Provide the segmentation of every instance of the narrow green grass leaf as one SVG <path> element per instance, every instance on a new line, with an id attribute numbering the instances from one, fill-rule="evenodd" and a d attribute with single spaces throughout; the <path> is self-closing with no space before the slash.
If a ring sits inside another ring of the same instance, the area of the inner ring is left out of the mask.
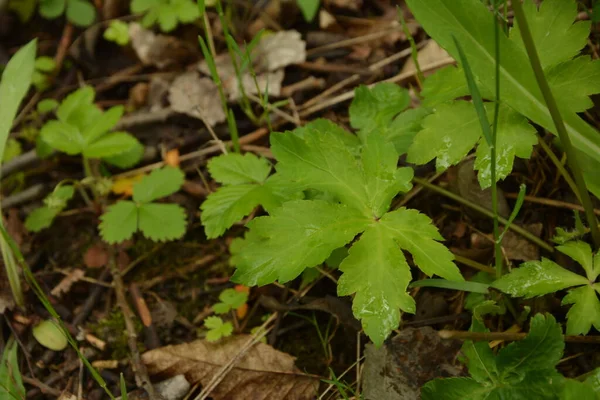
<path id="1" fill-rule="evenodd" d="M 461 291 L 475 293 L 488 294 L 489 285 L 481 283 L 476 282 L 462 281 L 450 281 L 443 279 L 422 279 L 424 280 L 414 281 L 409 285 L 410 288 L 419 287 L 431 287 Z"/>

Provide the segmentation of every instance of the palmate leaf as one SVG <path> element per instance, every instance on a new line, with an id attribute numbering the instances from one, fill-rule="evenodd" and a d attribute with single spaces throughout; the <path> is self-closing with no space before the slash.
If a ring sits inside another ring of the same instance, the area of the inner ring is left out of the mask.
<path id="1" fill-rule="evenodd" d="M 578 288 L 570 290 L 568 294 L 562 300 L 562 305 L 573 304 L 567 314 L 567 326 L 566 333 L 569 335 L 587 334 L 593 325 L 596 329 L 600 331 L 600 301 L 597 296 L 596 291 L 589 284 Z"/>
<path id="2" fill-rule="evenodd" d="M 483 93 L 493 93 L 495 85 L 494 67 L 495 61 L 495 46 L 493 16 L 480 0 L 407 0 L 409 7 L 430 36 L 451 54 L 455 59 L 459 56 L 453 40 L 453 35 L 464 49 L 474 74 L 479 82 Z M 514 30 L 510 39 L 501 33 L 499 41 L 501 57 L 500 74 L 501 101 L 549 131 L 556 133 L 554 125 L 537 84 L 526 54 L 514 38 Z M 567 130 L 581 156 L 586 155 L 584 170 L 586 181 L 590 184 L 590 188 L 596 195 L 600 195 L 600 177 L 596 172 L 600 166 L 600 135 L 588 124 L 558 101 L 560 106 Z M 566 26 L 564 21 L 570 19 L 569 24 L 573 22 L 568 12 L 556 16 L 561 20 L 558 26 Z M 569 52 L 554 58 L 559 61 L 568 61 L 567 57 L 573 52 L 571 46 Z M 544 19 L 544 26 L 548 29 L 553 28 L 555 22 Z M 571 0 L 558 0 L 551 3 L 575 3 Z M 550 52 L 555 52 L 557 48 L 553 42 Z M 570 32 L 562 30 L 560 34 L 569 36 Z"/>
<path id="3" fill-rule="evenodd" d="M 211 159 L 208 164 L 208 169 L 213 179 L 222 184 L 231 185 L 254 183 L 264 183 L 271 171 L 271 167 L 269 163 L 266 159 L 258 157 L 250 152 L 243 155 L 235 153 L 229 153 Z"/>

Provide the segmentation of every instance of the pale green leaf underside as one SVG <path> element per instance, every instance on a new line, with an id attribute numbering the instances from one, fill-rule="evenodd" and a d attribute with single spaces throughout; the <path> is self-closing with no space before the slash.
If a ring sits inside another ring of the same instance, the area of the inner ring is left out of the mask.
<path id="1" fill-rule="evenodd" d="M 249 231 L 243 242 L 238 245 L 239 251 L 232 245 L 232 262 L 237 268 L 231 280 L 250 286 L 267 284 L 275 281 L 286 282 L 299 276 L 305 268 L 317 265 L 325 261 L 332 251 L 349 243 L 370 221 L 347 206 L 315 200 L 299 200 L 284 203 L 269 216 L 256 218 L 248 224 Z"/>
<path id="2" fill-rule="evenodd" d="M 498 374 L 496 365 L 495 356 L 493 350 L 489 347 L 489 343 L 484 341 L 476 341 L 466 340 L 460 350 L 466 358 L 466 364 L 470 374 L 477 382 L 490 382 L 494 381 Z M 474 316 L 470 330 L 472 332 L 490 332 L 485 327 L 485 325 Z"/>
<path id="3" fill-rule="evenodd" d="M 589 333 L 592 325 L 598 330 L 600 330 L 600 301 L 597 296 L 596 292 L 589 284 L 572 290 L 562 299 L 562 304 L 573 304 L 567 314 L 567 325 L 566 334 L 571 335 L 585 335 Z"/>
<path id="4" fill-rule="evenodd" d="M 266 159 L 258 157 L 250 152 L 243 155 L 235 153 L 229 153 L 211 159 L 208 164 L 208 169 L 213 179 L 222 184 L 230 185 L 234 185 L 252 183 L 263 183 L 266 179 L 271 171 L 271 167 L 269 163 Z"/>
<path id="5" fill-rule="evenodd" d="M 165 197 L 174 193 L 180 189 L 184 182 L 184 174 L 179 168 L 169 167 L 166 167 L 154 170 L 150 174 L 143 177 L 141 181 L 134 185 L 133 190 L 133 200 L 137 202 L 144 203 L 150 202 Z"/>
<path id="6" fill-rule="evenodd" d="M 492 21 L 492 16 L 486 6 L 478 0 L 407 0 L 410 9 L 429 35 L 451 54 L 456 60 L 458 53 L 453 41 L 453 35 L 464 49 L 474 74 L 481 83 L 483 91 L 493 92 L 495 85 L 494 75 L 495 53 L 494 25 Z M 554 125 L 537 84 L 527 56 L 520 46 L 501 34 L 499 40 L 501 53 L 511 57 L 501 57 L 500 75 L 501 99 L 512 108 L 551 132 L 556 133 Z M 567 130 L 576 148 L 589 156 L 588 165 L 585 169 L 585 176 L 595 194 L 600 196 L 600 177 L 596 172 L 600 166 L 600 134 L 578 116 L 563 107 L 561 109 Z"/>
<path id="7" fill-rule="evenodd" d="M 50 226 L 55 218 L 59 211 L 59 210 L 45 206 L 36 209 L 30 213 L 27 217 L 25 221 L 25 226 L 28 231 L 33 232 L 38 232 Z"/>
<path id="8" fill-rule="evenodd" d="M 529 298 L 543 295 L 574 286 L 585 285 L 590 282 L 584 277 L 569 271 L 563 268 L 549 259 L 543 258 L 541 261 L 534 261 L 523 263 L 519 268 L 515 268 L 508 274 L 493 283 L 492 286 L 504 292 L 514 296 Z"/>
<path id="9" fill-rule="evenodd" d="M 11 337 L 8 341 L 3 350 L 1 359 L 0 360 L 0 398 L 9 400 L 10 399 L 25 399 L 25 388 L 23 384 L 22 377 L 19 367 L 18 356 L 18 346 L 16 341 Z"/>

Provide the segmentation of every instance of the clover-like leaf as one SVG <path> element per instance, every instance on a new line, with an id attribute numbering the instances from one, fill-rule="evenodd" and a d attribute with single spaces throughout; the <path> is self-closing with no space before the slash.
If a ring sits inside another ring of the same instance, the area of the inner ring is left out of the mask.
<path id="1" fill-rule="evenodd" d="M 169 32 L 176 28 L 179 23 L 191 23 L 200 17 L 200 12 L 198 7 L 192 0 L 133 0 L 130 5 L 132 13 L 145 13 L 141 24 L 148 29 L 157 22 L 163 32 Z"/>
<path id="2" fill-rule="evenodd" d="M 63 14 L 66 7 L 67 0 L 40 0 L 39 7 L 39 11 L 42 16 L 47 19 L 53 19 L 57 18 Z"/>
<path id="3" fill-rule="evenodd" d="M 174 193 L 180 189 L 184 182 L 185 175 L 183 173 L 180 169 L 172 167 L 166 167 L 152 171 L 133 187 L 133 200 L 140 203 L 147 203 L 165 197 Z"/>
<path id="4" fill-rule="evenodd" d="M 82 27 L 87 27 L 91 25 L 94 21 L 96 17 L 96 9 L 89 1 L 85 0 L 67 0 L 66 15 L 67 19 L 72 23 L 77 26 Z"/>
<path id="5" fill-rule="evenodd" d="M 129 31 L 129 26 L 126 22 L 119 20 L 113 20 L 105 31 L 103 36 L 106 40 L 114 42 L 121 46 L 124 46 L 128 44 L 130 40 Z"/>
<path id="6" fill-rule="evenodd" d="M 213 342 L 225 337 L 231 336 L 233 329 L 233 325 L 229 322 L 224 322 L 220 317 L 213 316 L 207 317 L 204 321 L 204 326 L 209 329 L 206 335 L 206 341 Z"/>
<path id="7" fill-rule="evenodd" d="M 113 156 L 122 153 L 124 150 L 129 149 L 136 145 L 137 141 L 133 136 L 126 132 L 114 132 L 103 135 L 102 137 L 95 141 L 86 145 L 82 152 L 85 157 L 92 158 L 100 158 Z"/>
<path id="8" fill-rule="evenodd" d="M 120 201 L 113 205 L 100 217 L 101 221 L 99 227 L 103 239 L 110 244 L 119 243 L 130 238 L 138 228 L 138 209 L 135 203 L 130 201 Z"/>
<path id="9" fill-rule="evenodd" d="M 185 234 L 186 226 L 186 217 L 185 210 L 180 206 L 176 204 L 163 204 L 148 203 L 139 205 L 138 212 L 138 225 L 140 230 L 144 236 L 154 241 L 163 241 L 177 239 L 181 238 Z"/>
<path id="10" fill-rule="evenodd" d="M 247 302 L 248 298 L 248 293 L 235 290 L 231 288 L 229 289 L 225 289 L 219 296 L 220 303 L 213 305 L 213 309 L 215 313 L 219 314 L 223 314 L 228 312 L 233 309 L 237 309 Z"/>

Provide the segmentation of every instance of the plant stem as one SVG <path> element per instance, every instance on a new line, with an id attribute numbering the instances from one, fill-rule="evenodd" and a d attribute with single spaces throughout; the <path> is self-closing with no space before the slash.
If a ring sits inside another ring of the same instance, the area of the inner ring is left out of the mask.
<path id="1" fill-rule="evenodd" d="M 583 175 L 578 163 L 575 150 L 572 145 L 570 138 L 567 132 L 561 115 L 556 102 L 545 77 L 537 51 L 522 6 L 521 1 L 517 0 L 512 2 L 514 14 L 520 28 L 521 36 L 540 90 L 543 96 L 557 131 L 559 137 L 565 149 L 568 163 L 574 176 L 581 199 L 590 228 L 593 241 L 596 248 L 600 248 L 600 233 L 597 220 L 594 214 L 591 198 L 587 190 Z"/>
<path id="2" fill-rule="evenodd" d="M 494 10 L 493 16 L 494 22 L 495 52 L 495 93 L 494 116 L 492 130 L 491 161 L 491 179 L 492 209 L 494 216 L 493 221 L 494 243 L 494 251 L 496 278 L 499 279 L 502 275 L 503 262 L 501 245 L 501 241 L 499 229 L 498 212 L 497 187 L 497 175 L 496 171 L 497 163 L 497 151 L 496 147 L 497 141 L 497 132 L 500 98 L 500 84 L 499 75 L 500 58 L 499 35 L 499 24 L 496 15 L 496 1 L 494 0 L 492 5 Z"/>
<path id="3" fill-rule="evenodd" d="M 481 213 L 491 218 L 494 218 L 494 214 L 490 210 L 465 199 L 460 196 L 438 186 L 430 183 L 427 180 L 416 177 L 412 180 L 426 188 L 436 192 Z M 528 231 L 513 223 L 509 225 L 509 229 L 513 230 L 540 247 L 550 252 L 554 252 L 554 248 Z M 498 222 L 506 226 L 509 222 L 505 218 L 498 216 Z"/>
<path id="4" fill-rule="evenodd" d="M 546 153 L 553 163 L 557 169 L 561 174 L 581 204 L 582 201 L 580 194 L 577 186 L 563 164 L 554 153 L 548 144 L 546 143 L 542 137 L 538 135 L 538 142 L 542 148 Z"/>

